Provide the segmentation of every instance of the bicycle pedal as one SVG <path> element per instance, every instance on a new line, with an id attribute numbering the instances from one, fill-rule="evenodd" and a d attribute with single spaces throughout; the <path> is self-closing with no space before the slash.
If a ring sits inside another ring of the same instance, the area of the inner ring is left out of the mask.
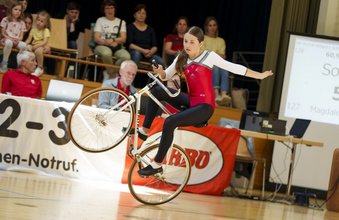
<path id="1" fill-rule="evenodd" d="M 150 176 L 140 175 L 140 174 L 138 175 L 142 178 L 148 178 Z"/>
<path id="2" fill-rule="evenodd" d="M 164 172 L 160 172 L 158 173 L 157 173 L 153 175 L 145 176 L 147 175 L 142 175 L 138 174 L 141 178 L 145 178 L 152 177 L 152 176 L 158 178 L 160 178 L 163 173 Z"/>
<path id="3" fill-rule="evenodd" d="M 163 175 L 163 171 L 158 173 L 157 173 L 151 176 L 153 176 L 159 178 Z"/>

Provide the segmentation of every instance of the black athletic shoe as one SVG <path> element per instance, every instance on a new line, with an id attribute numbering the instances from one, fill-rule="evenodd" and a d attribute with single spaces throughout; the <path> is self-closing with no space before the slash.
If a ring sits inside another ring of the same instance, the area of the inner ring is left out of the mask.
<path id="1" fill-rule="evenodd" d="M 138 170 L 138 174 L 143 177 L 147 177 L 158 173 L 162 173 L 163 171 L 162 167 L 154 169 L 151 165 L 148 165 L 148 166 L 142 169 Z"/>
<path id="2" fill-rule="evenodd" d="M 138 138 L 139 138 L 144 141 L 148 138 L 148 136 L 143 134 L 138 130 Z"/>
<path id="3" fill-rule="evenodd" d="M 139 128 L 138 131 L 138 138 L 139 138 L 144 141 L 148 138 L 148 136 L 143 134 L 139 131 Z M 134 135 L 135 131 L 134 133 L 135 129 L 131 129 L 129 134 L 132 135 Z"/>

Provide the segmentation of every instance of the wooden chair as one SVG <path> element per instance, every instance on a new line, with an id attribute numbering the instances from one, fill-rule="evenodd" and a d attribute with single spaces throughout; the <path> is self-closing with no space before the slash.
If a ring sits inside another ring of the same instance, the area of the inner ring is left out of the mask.
<path id="1" fill-rule="evenodd" d="M 72 57 L 70 56 L 75 55 L 75 58 L 78 58 L 78 50 L 74 49 L 71 49 L 67 48 L 67 38 L 66 23 L 65 19 L 50 18 L 51 26 L 51 36 L 48 43 L 49 47 L 51 48 L 52 54 L 56 54 L 58 55 Z M 61 74 L 63 75 L 65 72 L 67 64 L 65 60 L 60 60 L 59 63 L 58 67 L 59 77 L 63 77 Z M 76 62 L 75 67 L 75 73 L 74 78 L 78 78 L 77 77 L 78 64 Z"/>
<path id="2" fill-rule="evenodd" d="M 85 51 L 83 59 L 87 61 L 91 61 L 98 62 L 98 55 L 95 54 L 93 50 L 94 50 L 94 47 L 91 47 L 90 44 L 91 41 L 94 41 L 94 38 L 93 31 L 95 23 L 91 23 L 91 29 L 87 29 L 86 27 L 84 34 L 84 38 L 83 47 L 87 49 L 83 50 Z M 88 74 L 89 72 L 88 65 L 86 65 L 83 73 L 82 79 L 87 80 L 88 80 Z M 93 81 L 96 82 L 97 80 L 97 66 L 94 66 L 94 76 Z"/>

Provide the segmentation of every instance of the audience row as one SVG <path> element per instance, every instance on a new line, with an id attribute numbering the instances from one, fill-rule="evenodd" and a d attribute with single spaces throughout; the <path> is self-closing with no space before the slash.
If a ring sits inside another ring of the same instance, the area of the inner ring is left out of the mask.
<path id="1" fill-rule="evenodd" d="M 95 54 L 99 55 L 104 63 L 109 64 L 113 64 L 112 57 L 116 57 L 114 65 L 119 65 L 125 60 L 133 60 L 137 65 L 141 61 L 150 61 L 154 60 L 159 64 L 165 67 L 171 64 L 177 56 L 183 49 L 183 36 L 187 31 L 189 27 L 188 19 L 184 16 L 178 18 L 174 28 L 173 33 L 167 35 L 164 40 L 163 52 L 163 56 L 158 55 L 158 45 L 156 35 L 156 31 L 146 23 L 147 15 L 147 7 L 143 4 L 139 4 L 133 9 L 134 22 L 127 25 L 125 21 L 119 18 L 115 17 L 117 6 L 115 0 L 103 0 L 101 6 L 101 10 L 104 16 L 98 18 L 93 28 L 93 40 L 91 48 Z M 1 42 L 3 46 L 3 57 L 0 67 L 0 72 L 6 72 L 8 60 L 10 54 L 13 47 L 23 50 L 29 50 L 35 53 L 37 60 L 37 68 L 32 74 L 39 76 L 43 73 L 43 54 L 51 52 L 48 46 L 48 40 L 50 37 L 50 17 L 47 11 L 38 12 L 34 22 L 31 14 L 24 12 L 27 7 L 28 1 L 15 1 L 6 1 L 7 15 L 2 20 L 0 25 L 2 37 Z M 217 20 L 213 17 L 207 17 L 205 23 L 204 28 L 205 34 L 204 49 L 214 51 L 225 59 L 225 55 L 226 45 L 224 40 L 218 36 L 218 25 Z M 71 2 L 67 5 L 66 14 L 64 17 L 67 27 L 68 48 L 77 49 L 77 41 L 80 31 L 79 23 L 80 5 L 75 2 Z M 230 101 L 228 81 L 228 71 L 215 67 L 213 69 L 213 85 L 217 104 L 222 105 L 229 105 Z M 114 78 L 118 75 L 113 68 L 106 68 L 105 75 L 105 79 Z"/>

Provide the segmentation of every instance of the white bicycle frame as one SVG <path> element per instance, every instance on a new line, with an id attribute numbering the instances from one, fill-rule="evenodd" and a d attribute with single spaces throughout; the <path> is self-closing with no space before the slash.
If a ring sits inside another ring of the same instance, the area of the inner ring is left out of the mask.
<path id="1" fill-rule="evenodd" d="M 148 95 L 163 111 L 170 115 L 172 115 L 172 114 L 150 91 L 151 88 L 156 84 L 157 84 L 171 97 L 175 97 L 180 94 L 180 89 L 179 87 L 176 93 L 171 93 L 165 85 L 158 79 L 159 75 L 154 75 L 148 71 L 147 75 L 154 80 L 136 93 L 132 95 L 129 96 L 130 101 L 121 109 L 118 111 L 122 111 L 126 108 L 134 103 L 136 103 L 135 115 L 134 133 L 134 137 L 133 146 L 130 146 L 129 152 L 138 159 L 144 160 L 136 155 L 143 149 L 137 149 L 138 141 L 138 133 L 137 129 L 139 128 L 139 118 L 140 114 L 141 96 L 144 94 Z M 149 146 L 152 144 L 162 136 L 160 134 L 156 139 L 151 142 L 146 145 Z M 120 106 L 124 103 L 119 103 L 116 105 Z"/>

